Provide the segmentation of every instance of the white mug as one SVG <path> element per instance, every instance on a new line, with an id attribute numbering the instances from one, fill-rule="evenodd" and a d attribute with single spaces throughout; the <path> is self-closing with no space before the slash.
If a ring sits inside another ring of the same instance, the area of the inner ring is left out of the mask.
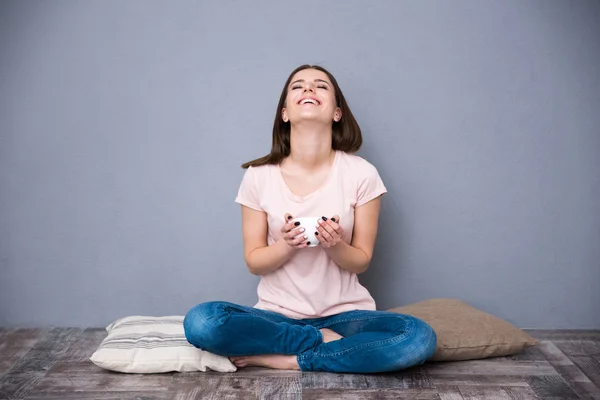
<path id="1" fill-rule="evenodd" d="M 307 247 L 314 247 L 320 244 L 320 243 L 315 234 L 317 230 L 318 224 L 318 220 L 322 217 L 302 217 L 298 218 L 294 218 L 291 222 L 300 222 L 300 224 L 297 228 L 303 227 L 306 230 L 299 235 L 304 235 L 309 238 L 305 240 L 311 243 Z"/>

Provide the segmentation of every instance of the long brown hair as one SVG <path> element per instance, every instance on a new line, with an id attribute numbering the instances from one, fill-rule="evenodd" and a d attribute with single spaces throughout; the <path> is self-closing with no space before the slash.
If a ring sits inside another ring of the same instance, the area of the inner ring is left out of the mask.
<path id="1" fill-rule="evenodd" d="M 293 76 L 298 72 L 305 69 L 313 69 L 321 71 L 327 74 L 335 90 L 335 94 L 336 106 L 341 109 L 342 117 L 338 122 L 332 122 L 332 149 L 339 150 L 350 153 L 354 153 L 358 151 L 362 144 L 362 137 L 361 130 L 350 109 L 336 80 L 332 74 L 323 67 L 316 65 L 302 65 L 294 70 L 287 79 L 279 100 L 273 128 L 272 143 L 272 148 L 269 154 L 260 158 L 242 164 L 242 168 L 254 167 L 269 164 L 278 164 L 286 157 L 290 154 L 290 133 L 291 127 L 290 122 L 284 122 L 282 119 L 282 112 L 288 92 L 288 87 Z"/>

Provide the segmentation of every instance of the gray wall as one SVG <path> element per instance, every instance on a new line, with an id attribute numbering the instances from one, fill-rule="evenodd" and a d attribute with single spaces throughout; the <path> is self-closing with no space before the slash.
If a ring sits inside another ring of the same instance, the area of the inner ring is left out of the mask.
<path id="1" fill-rule="evenodd" d="M 384 198 L 376 256 L 369 271 L 360 277 L 383 309 L 437 297 L 455 297 L 524 328 L 600 328 L 600 5 L 595 1 L 337 1 L 269 2 L 55 1 L 2 1 L 0 8 L 0 326 L 102 326 L 123 315 L 182 315 L 196 303 L 218 299 L 254 305 L 258 278 L 249 274 L 243 261 L 239 206 L 233 202 L 243 173 L 240 163 L 268 152 L 277 99 L 288 73 L 300 63 L 320 63 L 335 74 L 365 134 L 361 155 L 377 166 L 390 192 Z"/>

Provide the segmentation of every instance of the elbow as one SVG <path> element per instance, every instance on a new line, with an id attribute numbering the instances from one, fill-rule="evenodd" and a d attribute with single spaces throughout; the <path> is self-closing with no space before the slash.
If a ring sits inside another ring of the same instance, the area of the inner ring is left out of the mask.
<path id="1" fill-rule="evenodd" d="M 365 255 L 363 262 L 362 262 L 358 271 L 357 274 L 360 274 L 366 272 L 370 265 L 372 258 L 372 254 L 370 254 L 366 252 L 362 251 Z"/>
<path id="2" fill-rule="evenodd" d="M 361 274 L 367 271 L 368 268 L 370 264 L 370 257 L 366 257 L 358 261 L 350 264 L 343 268 L 357 275 Z"/>
<path id="3" fill-rule="evenodd" d="M 260 276 L 260 269 L 255 265 L 251 259 L 250 255 L 247 255 L 245 258 L 245 262 L 249 272 L 254 275 Z"/>
<path id="4" fill-rule="evenodd" d="M 251 274 L 258 276 L 262 276 L 264 274 L 258 269 L 253 267 L 249 264 L 247 264 L 248 270 Z"/>
<path id="5" fill-rule="evenodd" d="M 369 263 L 365 264 L 364 264 L 359 267 L 356 272 L 357 275 L 366 272 L 369 266 Z"/>
<path id="6" fill-rule="evenodd" d="M 252 253 L 251 252 L 245 256 L 245 261 L 249 272 L 254 275 L 258 276 L 262 276 L 268 273 L 270 271 L 266 271 L 264 267 L 257 263 L 255 259 L 257 257 L 252 257 Z"/>

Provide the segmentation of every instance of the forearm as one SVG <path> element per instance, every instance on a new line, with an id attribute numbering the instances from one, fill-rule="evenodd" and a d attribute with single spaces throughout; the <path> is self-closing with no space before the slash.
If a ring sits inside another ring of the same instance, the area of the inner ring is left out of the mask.
<path id="1" fill-rule="evenodd" d="M 252 274 L 262 276 L 274 271 L 280 267 L 293 255 L 294 249 L 288 245 L 283 239 L 271 245 L 254 249 L 246 256 L 246 262 L 249 269 Z"/>
<path id="2" fill-rule="evenodd" d="M 364 251 L 349 244 L 341 240 L 339 243 L 332 247 L 328 248 L 324 248 L 329 257 L 341 268 L 353 273 L 359 274 L 366 271 L 370 262 L 370 258 Z"/>

